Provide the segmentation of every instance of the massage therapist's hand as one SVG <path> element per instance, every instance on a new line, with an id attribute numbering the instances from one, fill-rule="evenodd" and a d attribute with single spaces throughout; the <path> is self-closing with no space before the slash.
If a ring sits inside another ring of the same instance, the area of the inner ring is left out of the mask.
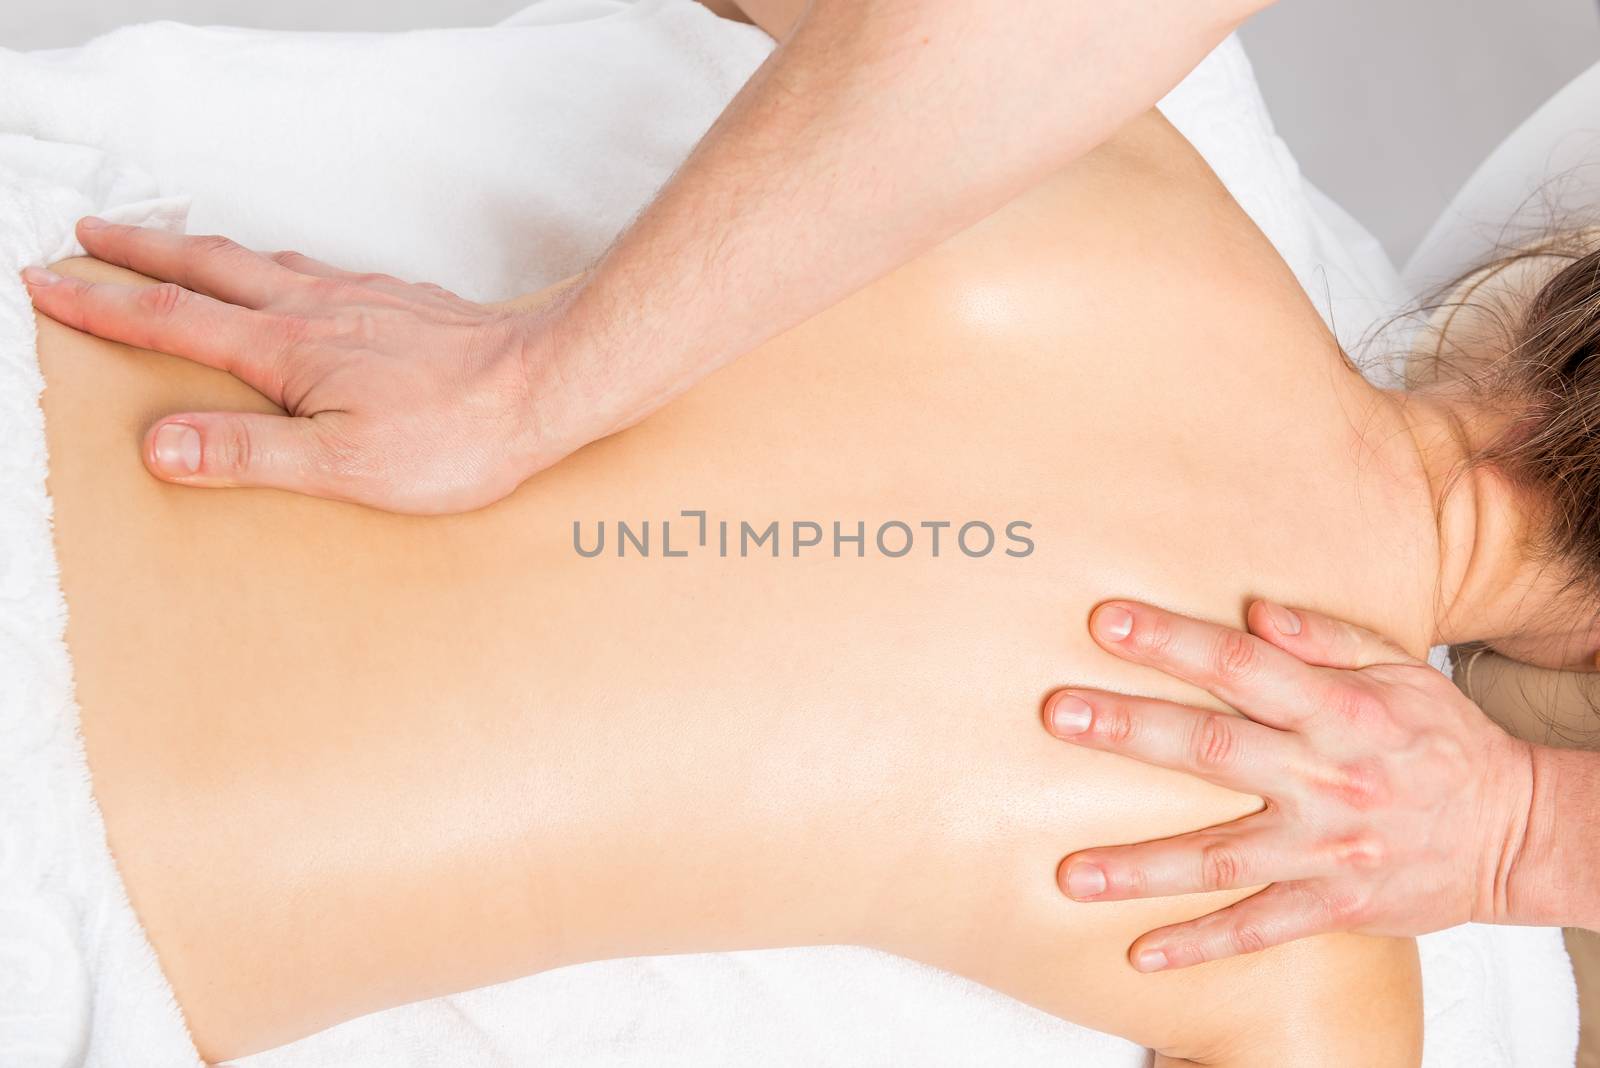
<path id="1" fill-rule="evenodd" d="M 1076 689 L 1053 694 L 1045 709 L 1051 731 L 1064 740 L 1193 774 L 1224 787 L 1264 798 L 1265 808 L 1238 821 L 1161 841 L 1086 850 L 1065 858 L 1059 870 L 1060 886 L 1077 901 L 1095 902 L 1271 885 L 1226 909 L 1190 922 L 1147 933 L 1130 948 L 1130 961 L 1142 971 L 1186 966 L 1328 931 L 1413 936 L 1466 922 L 1515 922 L 1515 867 L 1528 835 L 1535 751 L 1491 722 L 1441 674 L 1373 633 L 1317 615 L 1257 601 L 1249 610 L 1249 634 L 1129 602 L 1111 602 L 1097 608 L 1089 624 L 1097 643 L 1120 658 L 1151 666 L 1200 686 L 1249 718 L 1150 699 Z"/>
<path id="2" fill-rule="evenodd" d="M 36 307 L 62 323 L 111 340 L 170 353 L 230 372 L 290 414 L 189 412 L 167 415 L 149 428 L 143 449 L 146 466 L 160 479 L 191 486 L 266 486 L 352 501 L 392 511 L 430 513 L 470 510 L 506 495 L 531 474 L 589 439 L 561 442 L 544 413 L 556 411 L 566 386 L 542 352 L 549 348 L 547 315 L 519 314 L 470 302 L 432 285 L 407 284 L 385 276 L 349 274 L 295 253 L 259 254 L 217 237 L 192 237 L 84 219 L 79 237 L 91 255 L 164 281 L 156 287 L 93 283 L 36 270 L 23 272 Z"/>

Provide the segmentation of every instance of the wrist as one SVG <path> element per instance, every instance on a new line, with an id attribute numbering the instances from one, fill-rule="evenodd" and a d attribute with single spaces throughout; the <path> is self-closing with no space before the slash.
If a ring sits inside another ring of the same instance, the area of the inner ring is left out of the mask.
<path id="1" fill-rule="evenodd" d="M 1600 928 L 1600 850 L 1594 847 L 1588 826 L 1600 812 L 1600 754 L 1532 745 L 1528 746 L 1531 785 L 1518 848 L 1509 855 L 1505 878 L 1504 913 L 1497 922 L 1507 923 Z"/>
<path id="2" fill-rule="evenodd" d="M 1512 912 L 1528 907 L 1527 892 L 1538 883 L 1528 851 L 1532 824 L 1536 777 L 1534 746 L 1495 729 L 1496 741 L 1488 751 L 1479 776 L 1478 811 L 1462 813 L 1461 818 L 1472 828 L 1470 832 L 1481 848 L 1475 874 L 1472 922 L 1491 924 L 1517 923 Z"/>
<path id="3" fill-rule="evenodd" d="M 664 286 L 640 282 L 640 272 L 623 261 L 616 247 L 598 265 L 573 280 L 528 316 L 523 345 L 531 419 L 538 430 L 537 450 L 545 467 L 584 445 L 637 424 L 743 350 L 750 338 L 729 338 L 727 326 L 733 318 L 711 316 L 692 298 L 667 300 Z"/>
<path id="4" fill-rule="evenodd" d="M 621 388 L 627 377 L 618 373 L 612 357 L 616 347 L 608 344 L 598 326 L 582 322 L 579 298 L 589 278 L 586 273 L 566 283 L 537 307 L 519 313 L 514 327 L 516 350 L 525 391 L 527 437 L 521 450 L 529 471 L 542 470 L 589 443 L 624 428 L 627 400 Z"/>

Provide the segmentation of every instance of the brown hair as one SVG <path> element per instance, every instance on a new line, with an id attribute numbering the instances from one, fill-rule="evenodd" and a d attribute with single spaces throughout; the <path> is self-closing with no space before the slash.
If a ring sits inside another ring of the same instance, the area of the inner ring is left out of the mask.
<path id="1" fill-rule="evenodd" d="M 1440 384 L 1468 388 L 1480 405 L 1502 417 L 1505 427 L 1470 462 L 1495 467 L 1525 491 L 1537 514 L 1531 549 L 1600 595 L 1600 229 L 1574 230 L 1510 252 L 1456 280 L 1433 308 L 1427 329 L 1433 346 L 1421 345 L 1407 367 L 1408 385 Z"/>

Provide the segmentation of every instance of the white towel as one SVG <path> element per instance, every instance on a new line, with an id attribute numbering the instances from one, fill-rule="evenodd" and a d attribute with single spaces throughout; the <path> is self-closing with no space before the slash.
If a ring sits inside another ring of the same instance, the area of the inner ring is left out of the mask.
<path id="1" fill-rule="evenodd" d="M 631 4 L 610 0 L 546 0 L 503 27 L 394 34 L 282 34 L 159 23 L 124 28 L 77 49 L 33 54 L 0 53 L 0 130 L 92 145 L 153 173 L 165 194 L 194 194 L 191 231 L 225 233 L 252 247 L 293 248 L 344 267 L 436 282 L 475 299 L 500 299 L 547 286 L 582 269 L 654 193 L 769 51 L 771 41 L 753 27 L 727 22 L 684 0 Z"/>
<path id="2" fill-rule="evenodd" d="M 64 632 L 66 617 L 51 541 L 51 505 L 44 486 L 47 467 L 32 309 L 17 272 L 74 251 L 72 221 L 84 212 L 109 210 L 132 222 L 180 226 L 182 206 L 158 199 L 149 177 L 110 164 L 98 150 L 0 133 L 0 1066 L 7 1068 L 181 1068 L 196 1060 L 172 995 L 126 899 L 110 857 L 84 765 Z"/>
<path id="3" fill-rule="evenodd" d="M 126 29 L 78 49 L 28 55 L 0 52 L 0 130 L 90 145 L 148 169 L 163 195 L 193 195 L 192 231 L 226 233 L 258 248 L 292 247 L 345 266 L 432 280 L 485 300 L 541 287 L 586 265 L 648 199 L 771 46 L 756 30 L 718 20 L 689 0 L 544 0 L 500 28 L 393 35 L 295 35 L 157 25 Z M 587 965 L 373 1015 L 242 1063 L 241 1068 L 576 1065 L 1067 1065 L 1126 1068 L 1147 1063 L 1145 1051 L 1052 1018 L 957 978 L 869 950 L 832 948 L 675 957 Z M 1313 210 L 1316 199 L 1274 133 L 1241 50 L 1230 40 L 1163 105 L 1280 250 L 1347 342 L 1405 299 L 1387 259 L 1351 220 Z M 1423 940 L 1430 1066 L 1529 1066 L 1570 1063 L 1576 1034 L 1576 995 L 1558 935 L 1549 931 L 1464 929 Z M 37 243 L 36 263 L 62 251 L 48 241 Z M 0 299 L 15 301 L 15 285 L 3 283 Z"/>

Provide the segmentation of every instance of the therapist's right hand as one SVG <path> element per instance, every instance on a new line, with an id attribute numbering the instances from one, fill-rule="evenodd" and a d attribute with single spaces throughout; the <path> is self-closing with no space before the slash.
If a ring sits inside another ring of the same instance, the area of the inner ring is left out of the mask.
<path id="1" fill-rule="evenodd" d="M 1531 889 L 1518 884 L 1518 863 L 1531 830 L 1534 748 L 1507 735 L 1437 671 L 1375 633 L 1312 613 L 1256 601 L 1248 613 L 1250 633 L 1119 600 L 1098 606 L 1089 623 L 1094 640 L 1112 654 L 1194 683 L 1248 717 L 1104 691 L 1069 689 L 1052 695 L 1045 712 L 1052 734 L 1073 744 L 1114 752 L 1264 798 L 1264 808 L 1237 821 L 1159 841 L 1087 849 L 1065 858 L 1059 869 L 1060 886 L 1075 900 L 1095 902 L 1267 886 L 1250 897 L 1202 918 L 1145 934 L 1130 947 L 1129 960 L 1143 972 L 1186 966 L 1331 931 L 1413 936 L 1466 922 L 1518 922 Z"/>

